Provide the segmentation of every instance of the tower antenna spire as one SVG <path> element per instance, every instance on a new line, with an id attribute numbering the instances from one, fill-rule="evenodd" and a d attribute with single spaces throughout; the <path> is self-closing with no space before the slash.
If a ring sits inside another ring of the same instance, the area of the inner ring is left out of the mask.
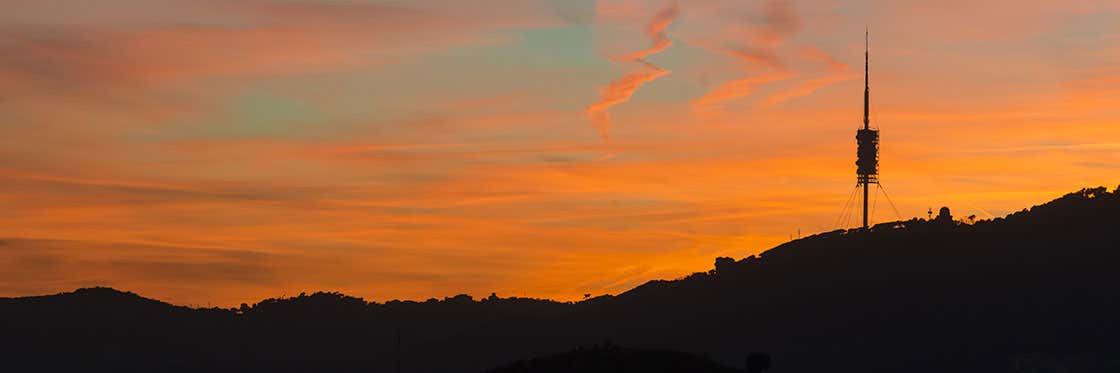
<path id="1" fill-rule="evenodd" d="M 864 118 L 863 116 L 864 129 L 869 129 L 869 89 L 869 28 L 865 30 L 865 81 L 864 104 Z"/>

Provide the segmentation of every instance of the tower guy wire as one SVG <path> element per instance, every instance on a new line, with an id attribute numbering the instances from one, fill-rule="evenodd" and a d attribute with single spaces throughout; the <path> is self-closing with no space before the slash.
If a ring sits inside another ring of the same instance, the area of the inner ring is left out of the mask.
<path id="1" fill-rule="evenodd" d="M 840 213 L 836 220 L 834 225 L 834 229 L 839 229 L 839 228 L 847 226 L 847 222 L 846 215 L 848 215 L 851 209 L 852 203 L 855 196 L 858 191 L 860 186 L 857 184 L 851 191 L 847 200 L 842 208 Z"/>
<path id="2" fill-rule="evenodd" d="M 883 193 L 884 196 L 886 197 L 888 202 L 892 208 L 895 213 L 898 220 L 902 220 L 902 217 L 898 209 L 889 196 L 889 195 L 885 189 L 886 188 L 881 185 L 883 184 L 878 184 L 879 188 Z"/>

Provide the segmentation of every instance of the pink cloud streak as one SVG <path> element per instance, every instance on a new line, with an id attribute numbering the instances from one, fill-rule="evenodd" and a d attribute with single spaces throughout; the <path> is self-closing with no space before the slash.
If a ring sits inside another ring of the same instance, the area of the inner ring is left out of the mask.
<path id="1" fill-rule="evenodd" d="M 634 62 L 639 62 L 643 65 L 639 70 L 628 74 L 602 88 L 600 101 L 589 106 L 584 111 L 604 140 L 609 139 L 609 132 L 611 125 L 610 107 L 627 102 L 641 86 L 671 73 L 669 70 L 663 69 L 646 61 L 647 57 L 665 50 L 672 46 L 672 41 L 665 34 L 665 29 L 678 18 L 680 12 L 676 1 L 669 3 L 665 8 L 661 9 L 647 25 L 645 33 L 651 39 L 653 44 L 650 48 L 633 53 L 620 58 L 621 61 Z"/>

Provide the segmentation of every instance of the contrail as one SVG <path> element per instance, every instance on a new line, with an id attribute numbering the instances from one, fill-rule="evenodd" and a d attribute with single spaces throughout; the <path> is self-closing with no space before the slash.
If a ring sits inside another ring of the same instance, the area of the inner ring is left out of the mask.
<path id="1" fill-rule="evenodd" d="M 616 59 L 621 62 L 640 62 L 642 66 L 636 71 L 628 74 L 602 88 L 600 101 L 589 106 L 584 110 L 604 140 L 609 139 L 609 131 L 611 124 L 611 117 L 609 111 L 611 107 L 628 101 L 641 86 L 671 73 L 669 70 L 663 69 L 645 60 L 650 56 L 659 53 L 667 49 L 672 45 L 672 41 L 664 34 L 667 27 L 673 23 L 679 15 L 679 8 L 675 0 L 656 13 L 655 17 L 646 26 L 645 33 L 652 41 L 651 47 Z"/>
<path id="2" fill-rule="evenodd" d="M 604 87 L 601 92 L 602 100 L 587 107 L 586 112 L 604 140 L 609 139 L 609 129 L 611 122 L 609 107 L 628 101 L 637 90 L 644 84 L 670 73 L 670 71 L 662 69 L 650 63 L 644 63 L 643 68 L 639 71 L 628 74 Z"/>
<path id="3" fill-rule="evenodd" d="M 644 61 L 648 56 L 662 52 L 672 45 L 672 41 L 664 34 L 667 27 L 672 24 L 679 15 L 679 8 L 676 2 L 672 2 L 665 8 L 659 11 L 651 22 L 646 26 L 645 33 L 653 42 L 651 47 L 645 50 L 639 51 L 620 58 L 623 61 Z"/>

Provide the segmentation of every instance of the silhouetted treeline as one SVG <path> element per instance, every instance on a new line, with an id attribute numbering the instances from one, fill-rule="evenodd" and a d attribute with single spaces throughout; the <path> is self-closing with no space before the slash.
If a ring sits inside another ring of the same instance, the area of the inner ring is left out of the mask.
<path id="1" fill-rule="evenodd" d="M 652 281 L 624 293 L 573 303 L 491 297 L 477 300 L 464 296 L 418 302 L 371 303 L 336 293 L 319 293 L 284 299 L 272 299 L 234 309 L 193 309 L 178 307 L 101 287 L 52 296 L 0 299 L 0 348 L 9 371 L 151 371 L 174 372 L 318 371 L 393 372 L 399 360 L 403 372 L 474 372 L 609 340 L 636 349 L 676 350 L 711 358 L 728 367 L 743 367 L 745 352 L 764 351 L 774 359 L 773 372 L 1033 372 L 1037 371 L 1120 372 L 1120 244 L 1120 193 L 1094 187 L 1006 217 L 967 224 L 947 216 L 879 224 L 867 230 L 834 231 L 796 240 L 743 260 L 718 258 L 714 270 L 671 281 Z"/>

